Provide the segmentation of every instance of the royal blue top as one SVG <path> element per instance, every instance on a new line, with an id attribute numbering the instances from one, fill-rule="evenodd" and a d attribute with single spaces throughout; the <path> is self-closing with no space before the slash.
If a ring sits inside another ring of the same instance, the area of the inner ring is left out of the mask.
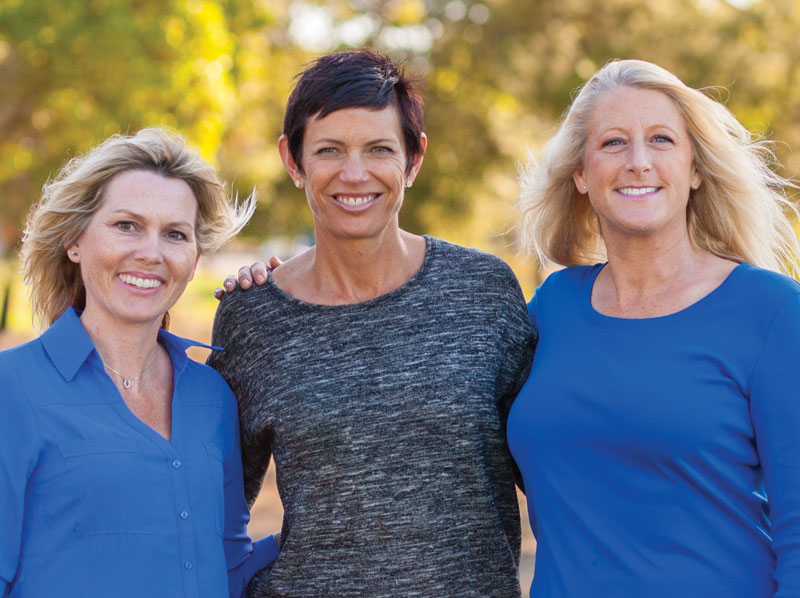
<path id="1" fill-rule="evenodd" d="M 537 550 L 531 598 L 642 597 L 765 598 L 800 597 L 800 285 L 787 277 L 742 263 L 712 293 L 685 309 L 664 317 L 627 319 L 603 316 L 591 307 L 591 288 L 603 265 L 569 268 L 549 276 L 529 304 L 530 317 L 540 336 L 531 375 L 510 411 L 507 433 L 512 453 L 522 473 Z"/>
<path id="2" fill-rule="evenodd" d="M 171 357 L 174 374 L 171 441 L 167 440 L 131 413 L 104 368 L 101 360 L 75 311 L 70 308 L 40 338 L 0 353 L 0 539 L 0 596 L 15 598 L 84 598 L 203 597 L 242 596 L 249 577 L 273 559 L 278 550 L 273 537 L 252 544 L 245 529 L 250 516 L 244 498 L 236 401 L 224 380 L 212 369 L 189 359 L 184 351 L 194 343 L 160 330 L 159 340 Z"/>

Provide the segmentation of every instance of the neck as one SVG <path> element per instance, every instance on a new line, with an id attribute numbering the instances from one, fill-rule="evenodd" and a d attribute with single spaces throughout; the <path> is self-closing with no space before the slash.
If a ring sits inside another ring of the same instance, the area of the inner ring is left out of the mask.
<path id="1" fill-rule="evenodd" d="M 665 281 L 674 280 L 677 275 L 691 271 L 694 266 L 705 259 L 706 252 L 699 250 L 692 244 L 687 231 L 683 230 L 680 234 L 658 238 L 650 237 L 635 237 L 621 238 L 613 236 L 604 237 L 608 259 L 607 268 L 612 275 L 615 286 L 621 290 L 632 290 L 645 291 L 649 288 L 662 288 Z"/>
<path id="2" fill-rule="evenodd" d="M 80 317 L 81 322 L 92 341 L 104 364 L 119 371 L 123 376 L 131 379 L 141 374 L 143 370 L 154 362 L 159 351 L 158 338 L 158 325 L 150 323 L 144 324 L 130 324 L 111 321 L 107 318 L 99 318 L 91 309 L 86 309 Z"/>
<path id="3" fill-rule="evenodd" d="M 308 274 L 310 282 L 321 296 L 335 303 L 354 303 L 374 298 L 393 290 L 408 281 L 420 267 L 425 254 L 425 242 L 423 238 L 397 228 L 377 238 L 363 239 L 319 239 L 308 264 Z"/>

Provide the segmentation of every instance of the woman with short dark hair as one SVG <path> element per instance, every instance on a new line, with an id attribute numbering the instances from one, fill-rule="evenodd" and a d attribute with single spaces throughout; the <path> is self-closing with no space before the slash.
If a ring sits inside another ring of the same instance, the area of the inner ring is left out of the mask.
<path id="1" fill-rule="evenodd" d="M 520 595 L 518 576 L 520 532 L 513 466 L 505 440 L 505 417 L 530 365 L 534 340 L 519 286 L 509 267 L 496 257 L 402 230 L 397 223 L 405 192 L 421 168 L 427 141 L 422 130 L 421 98 L 407 78 L 386 58 L 370 50 L 325 55 L 303 72 L 290 98 L 279 148 L 287 172 L 306 197 L 313 214 L 316 245 L 272 271 L 263 287 L 226 294 L 218 308 L 212 340 L 225 350 L 212 353 L 209 361 L 229 382 L 240 403 L 246 496 L 253 503 L 272 454 L 284 512 L 280 557 L 255 577 L 248 588 L 251 598 L 319 596 L 389 598 L 416 596 L 513 598 Z"/>

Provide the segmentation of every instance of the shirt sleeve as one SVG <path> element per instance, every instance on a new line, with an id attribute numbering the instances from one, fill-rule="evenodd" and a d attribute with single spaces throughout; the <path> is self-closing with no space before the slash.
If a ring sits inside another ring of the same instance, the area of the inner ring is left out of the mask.
<path id="1" fill-rule="evenodd" d="M 19 386 L 9 363 L 5 360 L 0 363 L 0 386 L 3 390 L 0 403 L 0 530 L 0 596 L 6 596 L 18 568 L 21 551 L 22 536 L 26 512 L 26 494 L 37 460 L 39 435 L 32 411 L 23 390 Z"/>
<path id="2" fill-rule="evenodd" d="M 800 596 L 800 394 L 800 296 L 794 296 L 782 307 L 773 320 L 751 378 L 750 409 L 768 502 L 772 533 L 773 549 L 777 558 L 775 574 L 778 589 L 775 598 L 786 598 Z"/>
<path id="3" fill-rule="evenodd" d="M 225 465 L 224 486 L 225 510 L 225 519 L 223 540 L 228 572 L 230 598 L 244 598 L 247 585 L 253 575 L 265 567 L 278 556 L 277 538 L 270 536 L 253 543 L 247 532 L 247 524 L 250 518 L 248 506 L 245 500 L 244 493 L 238 415 L 235 400 L 231 396 L 228 439 L 230 443 Z"/>

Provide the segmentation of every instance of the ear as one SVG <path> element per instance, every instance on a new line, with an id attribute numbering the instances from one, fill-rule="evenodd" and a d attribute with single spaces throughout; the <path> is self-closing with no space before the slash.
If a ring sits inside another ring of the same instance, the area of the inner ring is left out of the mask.
<path id="1" fill-rule="evenodd" d="M 72 246 L 66 248 L 67 257 L 71 261 L 76 264 L 80 263 L 80 255 L 79 242 L 75 242 Z"/>
<path id="2" fill-rule="evenodd" d="M 427 148 L 427 135 L 423 132 L 420 137 L 420 151 L 413 160 L 408 174 L 406 180 L 406 184 L 410 187 L 414 180 L 415 180 L 422 165 Z"/>
<path id="3" fill-rule="evenodd" d="M 697 190 L 700 186 L 702 182 L 702 178 L 700 174 L 694 166 L 693 171 L 690 180 L 690 186 L 693 190 Z"/>
<path id="4" fill-rule="evenodd" d="M 580 194 L 587 194 L 587 186 L 583 168 L 584 167 L 580 166 L 573 171 L 572 177 L 577 189 Z"/>
<path id="5" fill-rule="evenodd" d="M 280 136 L 278 143 L 278 148 L 282 161 L 287 172 L 290 176 L 293 182 L 298 189 L 302 189 L 305 183 L 305 178 L 292 157 L 289 147 L 288 139 L 285 134 Z"/>

